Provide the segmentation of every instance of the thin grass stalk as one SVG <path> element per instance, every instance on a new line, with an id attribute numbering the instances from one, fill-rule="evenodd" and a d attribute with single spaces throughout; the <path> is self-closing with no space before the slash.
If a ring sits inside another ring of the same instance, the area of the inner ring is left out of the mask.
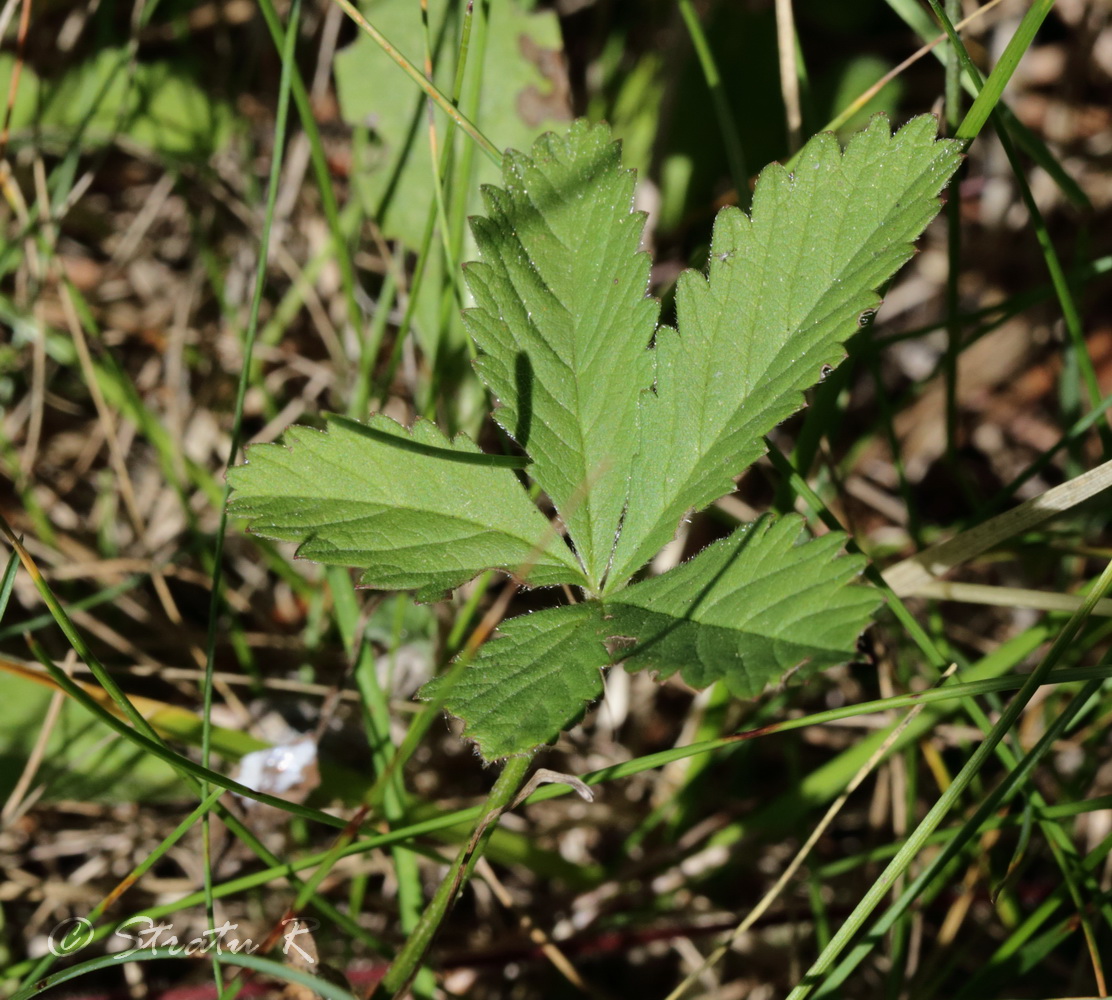
<path id="1" fill-rule="evenodd" d="M 1002 966 L 1010 968 L 1026 944 L 1033 939 L 1039 930 L 1057 911 L 1068 896 L 1064 886 L 1058 888 L 1015 928 L 977 972 L 954 996 L 954 1000 L 966 1000 L 966 998 L 989 995 L 990 990 L 986 989 L 994 968 Z M 1112 850 L 1112 833 L 1110 833 L 1081 861 L 1080 868 L 1085 875 L 1095 875 Z M 1066 922 L 1073 922 L 1071 916 Z"/>
<path id="2" fill-rule="evenodd" d="M 57 956 L 54 949 L 48 951 L 28 972 L 26 978 L 32 980 L 38 980 L 48 973 L 59 957 L 68 954 L 70 944 L 75 949 L 86 946 L 94 940 L 93 933 L 105 912 L 129 887 L 133 885 L 162 858 L 169 849 L 210 810 L 224 791 L 218 787 L 198 804 L 190 814 L 178 824 L 173 831 L 159 842 L 152 850 L 112 891 L 93 907 L 81 924 L 75 924 L 68 935 L 56 943 Z M 81 936 L 76 936 L 79 928 Z"/>
<path id="3" fill-rule="evenodd" d="M 1088 197 L 1078 184 L 1064 169 L 1042 140 L 1018 120 L 1006 105 L 1002 103 L 997 107 L 1021 149 L 1049 174 L 1069 201 L 1078 209 L 1091 209 L 1092 205 Z M 924 9 L 920 0 L 886 0 L 891 9 L 925 41 L 930 41 L 936 35 L 936 26 Z M 972 80 L 963 76 L 963 86 L 972 96 L 977 97 Z M 945 53 L 935 47 L 934 55 L 945 63 Z"/>
<path id="4" fill-rule="evenodd" d="M 1042 0 L 1030 8 L 987 81 L 982 82 L 980 75 L 937 0 L 929 0 L 975 88 L 979 90 L 978 97 L 954 137 L 966 142 L 972 141 L 990 115 L 994 119 L 995 130 L 1007 157 L 1033 227 L 1050 276 L 1088 393 L 1090 409 L 1099 406 L 1102 398 L 1099 382 L 1086 345 L 1080 315 L 1056 250 L 1031 191 L 1007 126 L 997 114 L 996 106 L 1005 85 L 1053 4 L 1053 0 Z M 1105 457 L 1112 454 L 1112 429 L 1102 425 L 1100 432 Z"/>
<path id="5" fill-rule="evenodd" d="M 380 290 L 370 329 L 360 354 L 358 375 L 349 398 L 347 415 L 357 419 L 365 415 L 368 409 L 374 377 L 374 366 L 383 341 L 391 312 L 394 307 L 399 290 L 399 284 L 396 274 L 397 268 L 389 268 Z"/>
<path id="6" fill-rule="evenodd" d="M 340 567 L 329 567 L 328 578 L 335 602 L 335 614 L 345 646 L 355 664 L 354 674 L 360 692 L 365 724 L 371 749 L 372 762 L 376 775 L 382 775 L 397 752 L 390 738 L 390 712 L 388 695 L 379 683 L 373 650 L 362 629 L 355 592 L 348 571 Z M 423 899 L 422 880 L 415 856 L 406 844 L 396 844 L 390 848 L 398 890 L 399 925 L 406 937 L 414 931 L 419 921 Z M 384 786 L 382 798 L 376 803 L 390 826 L 396 826 L 405 819 L 407 801 L 401 768 L 393 772 L 393 780 Z M 436 984 L 429 973 L 419 975 L 418 996 L 430 996 Z M 338 849 L 323 864 L 318 872 L 322 878 L 339 857 Z M 394 635 L 395 648 L 401 637 Z"/>
<path id="7" fill-rule="evenodd" d="M 711 97 L 730 168 L 731 177 L 737 193 L 737 203 L 744 211 L 748 208 L 751 198 L 744 148 L 728 102 L 715 59 L 691 0 L 679 0 L 679 10 L 693 45 Z"/>
<path id="8" fill-rule="evenodd" d="M 728 951 L 763 915 L 781 894 L 852 794 L 878 766 L 904 730 L 923 709 L 924 705 L 921 701 L 890 731 L 884 741 L 861 767 L 812 831 L 770 888 L 737 926 L 697 967 L 689 972 L 681 983 L 667 996 L 666 1000 L 679 1000 L 705 972 L 718 963 Z"/>
<path id="9" fill-rule="evenodd" d="M 18 553 L 14 549 L 7 561 L 3 576 L 0 580 L 0 620 L 2 620 L 7 608 L 14 587 L 14 583 L 19 567 Z"/>
<path id="10" fill-rule="evenodd" d="M 279 343 L 305 303 L 308 291 L 315 285 L 324 267 L 334 256 L 351 258 L 344 250 L 353 238 L 362 217 L 362 208 L 358 199 L 353 197 L 339 214 L 336 224 L 341 228 L 339 233 L 332 232 L 332 239 L 319 247 L 301 270 L 296 281 L 291 284 L 274 308 L 273 312 L 261 329 L 258 338 L 260 343 L 273 346 Z M 361 319 L 361 313 L 357 305 L 354 315 L 355 321 Z M 349 311 L 349 323 L 353 319 Z M 341 266 L 341 280 L 344 271 Z M 260 363 L 256 358 L 255 365 Z"/>
<path id="11" fill-rule="evenodd" d="M 935 803 L 901 849 L 870 888 L 799 983 L 788 996 L 788 1000 L 805 1000 L 826 977 L 841 954 L 887 893 L 897 876 L 905 872 L 942 820 L 969 786 L 1000 742 L 1011 729 L 1044 679 L 1068 650 L 1088 616 L 1092 605 L 1112 587 L 1112 563 L 1108 563 L 1095 584 L 1084 606 L 1071 617 L 1038 667 L 1028 676 L 991 731 L 973 753 L 951 784 Z M 906 891 L 903 898 L 913 899 L 919 888 L 926 881 L 921 874 Z M 875 933 L 883 933 L 886 928 L 877 927 Z"/>
<path id="12" fill-rule="evenodd" d="M 430 99 L 427 103 L 431 171 L 435 197 L 429 213 L 434 209 L 443 255 L 443 271 L 444 283 L 439 290 L 441 307 L 437 329 L 442 330 L 459 324 L 458 310 L 466 306 L 466 294 L 461 263 L 462 243 L 457 246 L 452 237 L 453 226 L 449 218 L 447 198 L 457 186 L 456 202 L 466 205 L 468 193 L 472 188 L 469 176 L 466 183 L 454 185 L 453 174 L 456 132 L 453 120 L 449 119 L 441 151 L 438 144 L 433 103 Z M 465 10 L 460 32 L 451 98 L 452 105 L 458 108 L 470 45 L 470 35 L 474 8 L 469 4 Z M 438 388 L 444 352 L 438 350 L 432 364 L 424 400 L 418 400 L 418 408 L 427 419 L 436 420 Z M 425 47 L 426 77 L 433 81 L 432 50 L 426 0 L 422 0 Z M 464 336 L 465 345 L 472 359 L 477 355 L 470 337 Z"/>
<path id="13" fill-rule="evenodd" d="M 468 0 L 465 8 L 452 95 L 454 103 L 462 107 L 465 114 L 474 119 L 479 113 L 481 92 L 486 66 L 487 43 L 489 39 L 489 8 L 484 4 L 476 21 L 473 0 Z M 457 136 L 454 130 L 451 134 L 451 156 L 442 172 L 446 189 L 451 191 L 451 205 L 449 215 L 451 258 L 461 262 L 464 252 L 469 200 L 468 194 L 475 188 L 475 144 L 464 142 L 458 158 L 454 155 Z M 462 308 L 466 300 L 466 288 L 461 271 L 455 277 L 453 284 L 458 304 Z M 472 61 L 472 46 L 476 68 L 468 92 L 464 93 L 465 69 Z M 464 343 L 470 359 L 474 361 L 479 354 L 471 336 L 464 333 Z M 463 323 L 458 309 L 450 317 L 456 329 Z"/>
<path id="14" fill-rule="evenodd" d="M 377 43 L 380 47 L 421 89 L 426 95 L 466 133 L 472 138 L 496 166 L 501 166 L 502 155 L 490 140 L 429 80 L 359 12 L 349 0 L 334 0 L 355 23 Z"/>
<path id="15" fill-rule="evenodd" d="M 889 450 L 893 467 L 897 477 L 899 494 L 903 502 L 907 517 L 907 532 L 916 550 L 923 547 L 923 529 L 921 516 L 915 500 L 913 487 L 908 477 L 899 435 L 896 430 L 895 421 L 896 410 L 884 386 L 879 351 L 874 341 L 866 352 L 866 357 L 875 388 L 880 421 Z"/>
<path id="16" fill-rule="evenodd" d="M 270 236 L 281 178 L 282 156 L 285 148 L 292 81 L 300 20 L 301 0 L 293 0 L 281 54 L 282 60 L 275 128 L 274 144 L 255 280 L 243 350 L 243 360 L 235 398 L 227 467 L 234 465 L 242 443 L 244 402 L 251 373 L 253 351 L 259 328 L 259 316 L 266 284 L 270 245 Z M 215 661 L 221 599 L 224 547 L 228 521 L 227 502 L 231 486 L 225 485 L 213 549 L 211 588 L 206 645 L 205 674 L 202 684 L 202 733 L 201 756 L 203 768 L 210 769 L 212 732 L 211 715 L 213 704 Z M 216 919 L 212 894 L 211 824 L 207 813 L 202 823 L 204 884 L 206 893 L 206 909 L 211 927 Z M 217 986 L 221 980 L 219 954 L 214 951 L 212 957 Z M 202 779 L 200 793 L 203 799 L 209 795 L 210 789 L 207 782 Z"/>
<path id="17" fill-rule="evenodd" d="M 436 128 L 435 105 L 431 98 L 426 98 L 426 105 L 431 177 L 434 194 L 434 206 L 447 270 L 453 280 L 459 268 L 459 262 L 453 257 L 449 236 L 449 228 L 444 195 L 446 179 L 440 169 L 442 160 L 447 165 L 449 158 L 447 147 L 451 141 L 451 130 L 445 139 L 443 155 L 441 151 Z M 424 76 L 431 85 L 435 81 L 428 7 L 428 0 L 421 0 L 421 10 L 424 44 Z M 458 98 L 453 94 L 452 105 L 458 105 Z"/>
<path id="18" fill-rule="evenodd" d="M 796 59 L 797 43 L 792 0 L 775 0 L 775 13 L 781 96 L 784 104 L 788 151 L 793 156 L 799 151 L 803 143 L 799 72 Z"/>
<path id="19" fill-rule="evenodd" d="M 310 156 L 321 200 L 321 207 L 332 238 L 332 245 L 340 271 L 341 283 L 350 324 L 355 333 L 359 332 L 362 322 L 362 312 L 357 304 L 355 271 L 345 229 L 337 203 L 327 158 L 308 92 L 296 64 L 290 68 L 292 93 L 302 127 L 309 142 Z M 259 0 L 259 6 L 276 49 L 280 52 L 284 51 L 285 41 L 281 20 L 274 5 L 274 0 Z M 361 213 L 356 199 L 356 212 Z"/>
<path id="20" fill-rule="evenodd" d="M 936 35 L 919 49 L 881 77 L 878 81 L 864 91 L 824 126 L 823 131 L 839 131 L 860 110 L 888 84 L 947 39 L 947 33 L 943 32 Z M 990 0 L 975 10 L 967 17 L 954 23 L 955 29 L 960 31 L 999 4 L 1003 0 Z M 946 64 L 948 74 L 950 63 Z"/>
<path id="21" fill-rule="evenodd" d="M 377 378 L 370 398 L 381 404 L 385 401 L 406 341 L 410 334 L 422 287 L 426 277 L 430 255 L 435 252 L 433 241 L 437 216 L 435 206 L 430 206 L 410 283 L 403 316 L 396 333 L 394 346 L 383 373 Z M 471 172 L 474 144 L 465 144 L 460 160 L 460 173 L 465 180 L 452 184 L 455 205 L 461 206 L 453 214 L 453 226 L 459 223 L 459 239 L 452 238 L 451 245 L 457 261 L 462 253 L 462 218 L 466 214 L 467 192 L 471 190 Z M 465 10 L 452 93 L 452 104 L 459 105 L 461 97 L 465 70 L 470 57 L 473 16 L 473 3 L 469 2 Z M 446 179 L 456 177 L 454 132 L 445 140 L 439 174 Z M 485 18 L 481 18 L 477 45 L 480 67 L 485 53 Z M 478 105 L 478 91 L 476 86 L 471 104 L 465 111 L 473 117 Z M 467 348 L 473 359 L 476 352 L 469 336 L 466 340 Z M 434 379 L 437 359 L 433 357 Z M 481 79 L 481 74 L 476 74 L 475 80 Z"/>
<path id="22" fill-rule="evenodd" d="M 1041 816 L 1048 804 L 1037 788 L 1021 789 L 1026 797 L 1025 812 L 1033 809 L 1039 816 L 1038 823 L 1071 896 L 1077 901 L 1078 914 L 1087 938 L 1092 943 L 1094 939 L 1091 922 L 1080 903 L 1082 893 L 1071 869 L 1070 860 L 1077 861 L 1077 853 L 1070 839 L 1057 824 Z M 1092 698 L 1101 686 L 1101 681 L 1093 679 L 1070 702 L 1065 713 L 1060 714 L 1054 724 L 1062 732 L 1068 723 L 1080 720 L 1082 713 L 1092 705 Z M 995 752 L 1005 768 L 1012 774 L 1025 765 L 1023 749 L 1018 744 L 1013 748 L 1005 738 Z M 967 704 L 975 723 L 986 734 L 991 731 L 991 723 L 977 702 L 971 698 Z M 1091 951 L 1094 957 L 1094 967 L 1099 984 L 1103 982 L 1103 974 L 1094 944 Z M 1086 889 L 1094 896 L 1099 895 L 1101 887 L 1090 879 Z"/>
<path id="23" fill-rule="evenodd" d="M 449 259 L 459 261 L 462 257 L 467 215 L 468 193 L 473 188 L 474 146 L 466 143 L 459 159 L 459 169 L 462 180 L 454 184 L 457 163 L 454 154 L 456 132 L 451 128 L 445 142 L 451 146 L 441 170 L 443 182 L 453 195 L 449 224 L 450 248 Z M 452 103 L 459 106 L 464 100 L 465 72 L 470 62 L 474 16 L 474 0 L 468 0 L 464 12 L 452 92 Z M 473 87 L 468 94 L 464 111 L 470 118 L 478 114 L 480 90 L 486 63 L 485 58 L 488 35 L 488 18 L 481 15 L 475 40 L 476 54 L 478 58 Z M 461 282 L 455 285 L 463 305 L 463 287 Z M 474 347 L 468 338 L 472 358 L 475 358 Z"/>
<path id="24" fill-rule="evenodd" d="M 227 964 L 247 968 L 276 979 L 296 984 L 327 1000 L 358 1000 L 350 992 L 325 979 L 286 964 L 243 952 L 221 952 L 221 960 Z M 9 1000 L 29 1000 L 56 987 L 91 973 L 120 967 L 120 954 L 116 953 L 80 963 L 21 989 L 12 996 Z M 183 954 L 183 946 L 175 948 L 134 949 L 134 953 L 128 955 L 127 961 L 193 960 Z"/>
<path id="25" fill-rule="evenodd" d="M 952 472 L 965 486 L 965 477 L 961 474 L 957 459 L 957 423 L 958 359 L 961 348 L 961 327 L 957 318 L 959 309 L 959 294 L 958 285 L 961 257 L 961 205 L 960 176 L 951 185 L 945 207 L 947 224 L 947 272 L 945 293 L 947 324 L 947 344 L 944 357 L 946 453 Z M 950 52 L 945 65 L 945 118 L 948 135 L 954 135 L 960 123 L 961 109 L 961 64 L 956 52 Z M 960 0 L 946 0 L 947 13 L 953 21 L 960 19 L 961 7 Z"/>
<path id="26" fill-rule="evenodd" d="M 170 750 L 144 719 L 139 717 L 150 736 L 138 732 L 124 721 L 106 710 L 54 664 L 34 639 L 28 636 L 28 642 L 33 653 L 48 671 L 58 687 L 80 704 L 101 722 L 134 744 L 178 770 L 195 791 L 205 782 L 272 806 L 282 811 L 344 830 L 347 825 L 344 821 L 315 809 L 251 789 Z M 282 864 L 236 816 L 217 802 L 217 811 L 231 832 L 240 839 L 264 862 L 273 867 Z M 354 937 L 377 948 L 377 942 L 354 921 L 338 911 L 324 897 L 314 896 L 313 906 Z M 301 884 L 290 870 L 287 875 L 295 885 Z M 79 634 L 79 654 L 86 648 Z M 91 667 L 95 657 L 82 656 Z M 207 891 L 201 890 L 199 901 L 205 899 Z"/>
<path id="27" fill-rule="evenodd" d="M 0 160 L 6 159 L 10 130 L 10 125 L 23 66 L 26 41 L 32 4 L 30 0 L 21 0 L 21 11 L 16 40 L 16 57 L 11 74 L 0 136 Z"/>
<path id="28" fill-rule="evenodd" d="M 1069 860 L 1077 860 L 1077 855 L 1071 844 L 1066 840 L 1068 851 L 1064 849 L 1054 838 L 1048 838 L 1048 845 L 1063 876 L 1063 883 L 1066 887 L 1074 907 L 1075 917 L 1082 929 L 1092 967 L 1097 996 L 1108 997 L 1108 992 L 1100 950 L 1089 909 L 1070 868 Z M 1091 879 L 1092 896 L 1095 900 L 1101 895 L 1099 883 Z M 1054 826 L 1055 830 L 1064 837 L 1060 827 Z"/>
<path id="29" fill-rule="evenodd" d="M 984 824 L 1030 774 L 1038 762 L 1061 736 L 1076 714 L 1101 686 L 1100 682 L 1093 681 L 1088 683 L 1049 727 L 1037 743 L 995 789 L 983 799 L 980 805 L 938 855 L 930 861 L 900 897 L 876 923 L 865 937 L 824 982 L 815 999 L 826 996 L 836 990 L 863 959 L 889 927 L 919 899 L 923 891 L 958 853 L 966 843 L 982 829 Z M 1109 565 L 1102 577 L 1106 586 L 1112 579 Z M 1023 691 L 1008 707 L 1009 714 L 1023 695 Z M 1048 653 L 1047 661 L 1061 645 L 1057 640 L 1054 648 Z M 1003 717 L 993 730 L 993 735 L 1002 729 Z M 961 773 L 965 773 L 973 762 L 972 757 Z"/>
<path id="30" fill-rule="evenodd" d="M 953 29 L 952 21 L 936 0 L 929 0 L 931 6 L 951 41 L 954 53 L 963 62 L 963 67 L 975 89 L 980 90 L 954 137 L 968 142 L 975 138 L 999 105 L 1005 88 L 1020 61 L 1032 44 L 1039 29 L 1054 5 L 1054 0 L 1036 0 L 1028 9 L 987 80 L 982 85 L 979 74 Z"/>

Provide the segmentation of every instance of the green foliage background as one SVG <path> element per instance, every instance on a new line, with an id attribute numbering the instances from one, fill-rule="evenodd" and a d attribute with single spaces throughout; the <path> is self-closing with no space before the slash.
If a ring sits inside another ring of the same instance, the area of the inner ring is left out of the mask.
<path id="1" fill-rule="evenodd" d="M 754 316 L 716 288 L 746 260 L 744 215 L 762 166 L 767 192 L 785 188 L 796 155 L 771 2 L 528 3 L 431 1 L 427 33 L 416 2 L 369 0 L 358 8 L 415 67 L 409 76 L 336 5 L 236 0 L 33 4 L 22 41 L 20 0 L 2 38 L 0 92 L 12 96 L 0 201 L 0 514 L 23 549 L 0 576 L 0 867 L 0 977 L 5 995 L 32 996 L 52 971 L 97 996 L 145 981 L 152 995 L 215 975 L 183 960 L 136 964 L 127 980 L 103 941 L 135 913 L 200 927 L 226 913 L 265 934 L 291 909 L 320 919 L 321 968 L 305 980 L 321 996 L 365 995 L 369 966 L 383 996 L 456 990 L 471 996 L 678 995 L 691 986 L 697 950 L 721 989 L 743 995 L 956 997 L 1096 995 L 1105 992 L 1112 912 L 1106 884 L 1108 807 L 1107 502 L 1093 476 L 1111 456 L 1106 324 L 1112 255 L 1106 156 L 1112 31 L 1101 3 L 1000 5 L 961 29 L 967 53 L 946 39 L 857 106 L 853 99 L 975 4 L 792 2 L 801 140 L 830 126 L 842 144 L 881 110 L 895 126 L 939 110 L 941 134 L 973 140 L 945 207 L 875 318 L 855 324 L 916 235 L 877 251 L 886 264 L 843 300 L 816 282 L 815 247 L 799 245 L 788 306 L 840 306 L 811 362 L 690 490 L 623 519 L 618 563 L 606 556 L 627 492 L 650 496 L 681 456 L 657 437 L 615 455 L 650 457 L 599 492 L 600 526 L 576 524 L 574 486 L 599 465 L 592 453 L 564 483 L 534 479 L 519 442 L 537 462 L 548 422 L 513 401 L 515 367 L 497 354 L 498 329 L 462 309 L 499 294 L 493 271 L 502 236 L 489 227 L 473 242 L 468 215 L 498 216 L 480 185 L 507 183 L 482 145 L 435 110 L 435 157 L 419 81 L 425 70 L 494 144 L 527 152 L 543 131 L 606 120 L 636 178 L 613 182 L 649 219 L 617 225 L 629 259 L 626 325 L 654 343 L 658 371 L 707 314 Z M 1066 481 L 1090 499 L 959 554 L 944 579 L 891 596 L 857 651 L 851 641 L 876 598 L 849 578 L 864 564 L 874 580 L 945 537 L 969 546 L 985 521 Z M 319 767 L 295 800 L 250 807 L 228 793 L 242 755 L 307 735 L 319 738 Z M 818 656 L 813 631 L 741 627 L 754 577 L 765 600 L 805 608 L 786 560 L 810 557 L 832 577 L 820 604 L 848 604 Z M 227 470 L 256 439 L 254 468 L 278 482 L 299 449 L 320 460 L 293 509 L 257 497 L 242 513 L 273 518 L 270 540 L 223 519 Z M 575 721 L 537 760 L 594 788 L 590 805 L 555 783 L 515 805 L 526 759 L 484 768 L 445 719 L 442 695 L 497 757 L 521 748 L 505 719 L 535 727 L 534 742 Z M 366 566 L 371 594 L 345 568 L 290 559 L 322 494 L 349 536 L 302 552 Z M 84 952 L 55 962 L 45 936 L 67 917 L 91 918 L 95 937 Z M 418 448 L 351 467 L 328 450 L 368 443 L 367 429 Z M 731 395 L 714 364 L 675 396 L 677 422 L 700 416 L 685 400 Z M 549 532 L 550 499 L 593 550 L 585 567 Z M 652 382 L 634 351 L 598 367 L 615 387 Z M 438 530 L 424 539 L 396 506 L 417 483 Z M 703 605 L 699 596 L 733 554 L 746 573 Z M 510 911 L 467 882 L 473 870 L 508 886 Z M 763 228 L 781 260 L 799 233 L 777 219 Z M 615 439 L 643 434 L 629 413 L 602 412 Z M 547 667 L 544 699 L 531 675 L 512 678 L 521 659 Z M 569 959 L 540 957 L 524 917 Z M 560 583 L 603 592 L 613 618 Z M 851 661 L 773 682 L 786 666 Z M 870 184 L 845 184 L 846 204 L 867 205 Z M 531 559 L 531 591 L 505 581 Z M 755 647 L 777 670 L 745 672 Z M 280 981 L 301 974 L 275 961 L 261 970 Z M 831 216 L 870 226 L 827 195 Z M 715 361 L 738 346 L 708 333 Z M 644 672 L 598 669 L 623 655 Z M 269 444 L 291 423 L 294 452 Z M 580 291 L 599 268 L 584 256 Z M 495 497 L 503 531 L 482 509 Z M 840 530 L 862 551 L 843 557 Z"/>

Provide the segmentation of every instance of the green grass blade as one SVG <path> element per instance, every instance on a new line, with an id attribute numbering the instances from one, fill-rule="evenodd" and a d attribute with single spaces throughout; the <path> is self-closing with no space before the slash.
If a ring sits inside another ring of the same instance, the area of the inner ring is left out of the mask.
<path id="1" fill-rule="evenodd" d="M 991 732 L 972 754 L 952 783 L 935 803 L 896 856 L 873 884 L 787 999 L 802 1000 L 813 992 L 827 977 L 838 958 L 891 888 L 898 876 L 904 873 L 947 813 L 951 810 L 979 772 L 984 763 L 1016 722 L 1042 680 L 1065 654 L 1097 600 L 1105 595 L 1112 583 L 1112 562 L 1105 569 L 1080 610 L 1067 623 L 1040 664 L 1026 679 L 1023 686 L 1010 702 Z"/>
<path id="2" fill-rule="evenodd" d="M 1027 10 L 1022 20 L 961 123 L 955 135 L 958 139 L 968 142 L 977 136 L 1002 99 L 1003 92 L 1022 58 L 1033 43 L 1036 34 L 1053 7 L 1055 0 L 1036 0 Z M 929 0 L 944 28 L 951 37 L 951 43 L 957 51 L 964 49 L 950 22 L 935 0 Z M 971 72 L 967 65 L 966 72 Z M 978 83 L 977 77 L 972 77 Z"/>
<path id="3" fill-rule="evenodd" d="M 739 132 L 727 99 L 718 68 L 698 15 L 695 10 L 691 0 L 679 0 L 679 10 L 694 48 L 712 100 L 720 134 L 724 144 L 732 180 L 737 194 L 737 204 L 743 211 L 748 208 L 751 196 L 745 155 Z"/>
<path id="4" fill-rule="evenodd" d="M 1101 389 L 1085 340 L 1080 314 L 1044 220 L 1031 191 L 1006 125 L 998 120 L 996 131 L 1009 162 L 1031 221 L 1062 311 L 1066 327 L 1085 381 L 1091 407 L 1099 406 L 1102 399 Z M 980 91 L 974 104 L 958 132 L 958 138 L 969 142 L 983 124 L 983 119 L 995 114 L 1000 93 L 1054 1 L 1042 0 L 1030 9 L 987 82 L 983 84 L 977 70 L 937 0 L 930 0 L 932 6 L 948 34 L 955 51 L 962 61 L 969 78 Z M 1101 435 L 1105 456 L 1112 454 L 1112 430 L 1102 425 Z M 966 128 L 986 93 L 990 97 L 981 108 L 978 117 Z M 999 70 L 1002 78 L 990 92 L 989 86 Z M 1013 44 L 1022 32 L 1026 41 L 1013 49 Z"/>
<path id="5" fill-rule="evenodd" d="M 355 23 L 374 40 L 421 90 L 468 135 L 474 140 L 495 165 L 501 165 L 502 155 L 489 139 L 429 80 L 368 21 L 349 0 L 334 0 Z"/>
<path id="6" fill-rule="evenodd" d="M 326 1000 L 358 1000 L 353 994 L 328 980 L 286 964 L 243 952 L 220 951 L 220 960 L 225 964 L 247 968 L 277 979 L 305 987 Z M 77 964 L 20 990 L 12 996 L 10 1000 L 28 1000 L 60 985 L 102 970 L 120 967 L 122 953 L 115 953 Z M 127 955 L 127 961 L 153 961 L 184 958 L 183 947 L 157 949 L 133 948 Z"/>

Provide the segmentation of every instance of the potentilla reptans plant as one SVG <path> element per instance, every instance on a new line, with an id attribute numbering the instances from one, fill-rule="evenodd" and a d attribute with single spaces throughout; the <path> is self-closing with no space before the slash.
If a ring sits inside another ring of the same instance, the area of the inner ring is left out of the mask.
<path id="1" fill-rule="evenodd" d="M 360 584 L 435 599 L 489 568 L 516 575 L 530 586 L 574 585 L 583 600 L 509 620 L 466 668 L 426 685 L 424 697 L 441 698 L 488 761 L 530 751 L 554 738 L 602 694 L 604 667 L 617 664 L 704 687 L 721 679 L 735 696 L 750 697 L 797 667 L 802 674 L 847 661 L 879 601 L 879 592 L 855 582 L 864 560 L 840 553 L 846 538 L 836 532 L 810 539 L 799 516 L 761 517 L 660 576 L 632 582 L 688 516 L 733 490 L 733 480 L 765 452 L 764 436 L 803 405 L 803 392 L 844 358 L 844 343 L 879 302 L 877 291 L 914 252 L 913 244 L 939 209 L 938 195 L 961 162 L 960 144 L 936 138 L 936 119 L 919 116 L 894 134 L 880 115 L 843 150 L 831 133 L 814 137 L 789 169 L 771 164 L 757 180 L 750 214 L 726 207 L 716 217 L 706 274 L 688 270 L 677 282 L 677 328 L 658 325 L 659 305 L 647 292 L 651 259 L 639 247 L 645 216 L 632 210 L 634 180 L 606 126 L 575 122 L 565 136 L 545 135 L 526 153 L 505 154 L 502 186 L 483 189 L 487 215 L 472 221 L 482 260 L 465 267 L 475 304 L 464 317 L 479 354 L 474 367 L 498 403 L 493 417 L 528 457 L 485 454 L 463 434 L 451 440 L 426 420 L 408 430 L 381 414 L 362 422 L 329 415 L 327 431 L 291 427 L 283 443 L 253 446 L 246 464 L 231 471 L 232 509 L 266 537 L 299 542 L 299 557 L 364 569 Z M 552 522 L 531 498 L 521 474 L 548 497 L 559 517 Z"/>

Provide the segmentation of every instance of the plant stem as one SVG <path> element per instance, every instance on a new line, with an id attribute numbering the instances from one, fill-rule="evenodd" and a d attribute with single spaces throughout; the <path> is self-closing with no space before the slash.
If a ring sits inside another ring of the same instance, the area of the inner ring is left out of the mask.
<path id="1" fill-rule="evenodd" d="M 502 813 L 510 806 L 522 785 L 532 757 L 511 757 L 506 762 L 489 795 L 483 814 L 426 909 L 373 996 L 379 998 L 402 995 L 415 975 L 435 935 L 446 916 L 458 892 L 466 882 L 493 832 Z"/>

